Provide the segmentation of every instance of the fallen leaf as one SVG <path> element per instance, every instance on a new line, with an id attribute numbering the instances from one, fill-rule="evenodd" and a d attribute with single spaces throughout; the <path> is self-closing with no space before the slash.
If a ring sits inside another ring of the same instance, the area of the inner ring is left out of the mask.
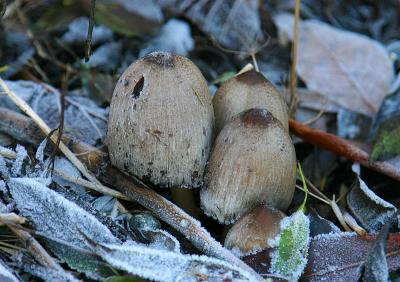
<path id="1" fill-rule="evenodd" d="M 182 13 L 197 25 L 201 30 L 209 35 L 213 38 L 220 44 L 230 49 L 248 51 L 253 48 L 262 45 L 265 39 L 261 29 L 261 22 L 258 10 L 259 4 L 259 0 L 211 0 L 199 1 L 175 0 L 157 0 L 158 3 L 176 13 Z"/>
<path id="2" fill-rule="evenodd" d="M 332 102 L 340 106 L 372 117 L 378 110 L 379 106 L 390 89 L 394 76 L 393 66 L 388 53 L 380 43 L 363 35 L 338 29 L 316 20 L 300 21 L 299 31 L 297 73 L 306 84 L 308 89 L 319 93 Z M 273 18 L 280 33 L 284 34 L 293 41 L 293 15 L 279 14 Z"/>
<path id="3" fill-rule="evenodd" d="M 384 224 L 388 222 L 397 211 L 396 207 L 390 203 L 384 200 L 374 193 L 360 177 L 357 172 L 359 170 L 353 166 L 353 171 L 355 171 L 357 175 L 357 178 L 354 183 L 351 190 L 347 196 L 347 200 L 348 206 L 352 214 L 355 218 L 367 231 L 372 232 L 378 232 L 382 228 Z"/>
<path id="4" fill-rule="evenodd" d="M 372 244 L 376 239 L 376 235 L 372 236 L 358 236 L 354 233 L 341 232 L 343 233 L 328 234 L 320 235 L 312 239 L 309 251 L 308 262 L 302 280 L 305 281 L 356 281 L 360 278 L 362 266 L 367 258 Z M 394 271 L 400 268 L 400 233 L 390 234 L 387 242 L 386 257 L 388 264 L 389 271 Z"/>
<path id="5" fill-rule="evenodd" d="M 16 282 L 21 281 L 17 278 L 16 278 L 12 272 L 4 262 L 0 260 L 0 281 L 7 282 Z"/>

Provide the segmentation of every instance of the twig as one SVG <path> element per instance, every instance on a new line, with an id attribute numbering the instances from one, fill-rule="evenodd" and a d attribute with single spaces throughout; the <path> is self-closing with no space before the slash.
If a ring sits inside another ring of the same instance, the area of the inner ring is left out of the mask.
<path id="1" fill-rule="evenodd" d="M 47 124 L 37 115 L 27 103 L 9 89 L 5 82 L 0 78 L 0 85 L 12 101 L 26 114 L 36 123 L 43 132 L 47 135 L 52 131 Z M 59 145 L 59 148 L 64 154 L 78 169 L 86 178 L 94 183 L 101 184 L 87 169 L 82 163 L 70 150 L 65 144 L 61 141 Z M 50 136 L 50 138 L 55 144 L 57 140 L 55 136 Z"/>
<path id="2" fill-rule="evenodd" d="M 13 150 L 6 148 L 2 146 L 0 146 L 0 156 L 2 156 L 6 158 L 13 159 L 15 159 L 17 155 Z"/>
<path id="3" fill-rule="evenodd" d="M 289 113 L 292 118 L 295 115 L 297 100 L 296 90 L 297 82 L 296 70 L 297 58 L 298 40 L 300 9 L 300 0 L 296 0 L 295 3 L 295 9 L 294 30 L 294 38 L 292 48 L 292 63 L 291 68 L 290 89 L 290 98 Z"/>
<path id="4" fill-rule="evenodd" d="M 201 226 L 199 222 L 171 202 L 166 199 L 149 188 L 138 184 L 130 177 L 124 174 L 115 168 L 107 165 L 100 176 L 104 182 L 112 184 L 132 201 L 139 204 L 153 212 L 158 218 L 171 226 L 178 231 L 196 247 L 205 254 L 231 262 L 248 271 L 256 275 L 252 269 L 226 249 L 209 234 L 206 229 Z M 39 143 L 41 139 L 33 139 L 30 134 L 37 133 L 38 129 L 32 124 L 30 119 L 22 115 L 0 107 L 0 130 L 8 133 L 19 140 Z M 80 153 L 86 151 L 90 151 L 91 157 L 82 159 L 92 170 L 97 170 L 104 162 L 103 153 L 95 148 L 83 142 L 77 142 L 71 147 L 75 152 Z M 63 136 L 63 140 L 68 141 L 68 136 Z"/>
<path id="5" fill-rule="evenodd" d="M 95 8 L 96 0 L 91 0 L 90 11 L 89 22 L 87 34 L 85 52 L 85 62 L 88 62 L 91 54 L 92 52 L 92 35 L 94 23 L 94 12 Z"/>
<path id="6" fill-rule="evenodd" d="M 308 194 L 324 203 L 328 205 L 330 205 L 330 201 L 326 200 L 325 199 L 318 196 L 309 191 L 308 190 Z M 304 188 L 296 184 L 296 186 L 295 187 L 300 190 L 304 192 L 305 192 Z"/>
<path id="7" fill-rule="evenodd" d="M 5 221 L 2 222 L 7 225 L 10 230 L 23 242 L 25 246 L 28 250 L 38 262 L 44 266 L 55 270 L 64 272 L 65 271 L 57 262 L 54 258 L 49 255 L 45 249 L 41 246 L 37 240 L 26 231 L 19 228 L 19 225 L 15 224 Z"/>
<path id="8" fill-rule="evenodd" d="M 348 141 L 337 136 L 320 130 L 311 128 L 300 123 L 292 119 L 289 119 L 289 124 L 291 132 L 307 142 L 334 153 L 340 156 L 342 156 L 353 162 L 357 162 L 365 167 L 386 175 L 400 182 L 400 169 L 399 169 L 387 162 L 375 161 L 377 162 L 370 161 L 367 153 Z"/>
<path id="9" fill-rule="evenodd" d="M 0 213 L 0 226 L 4 226 L 5 225 L 4 222 L 8 222 L 16 224 L 25 224 L 27 220 L 27 219 L 18 215 L 14 213 Z"/>

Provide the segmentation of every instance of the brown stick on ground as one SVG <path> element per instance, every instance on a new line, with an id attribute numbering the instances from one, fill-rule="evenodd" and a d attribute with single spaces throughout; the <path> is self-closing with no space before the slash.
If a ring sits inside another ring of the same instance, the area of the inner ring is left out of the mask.
<path id="1" fill-rule="evenodd" d="M 335 135 L 316 129 L 311 128 L 290 118 L 289 123 L 290 131 L 294 134 L 307 142 L 319 147 L 330 151 L 351 161 L 359 163 L 365 167 L 386 175 L 400 182 L 400 169 L 387 162 L 379 162 L 381 161 L 374 162 L 370 161 L 367 153 L 350 142 Z"/>
<path id="2" fill-rule="evenodd" d="M 240 267 L 244 270 L 258 278 L 257 274 L 249 267 L 214 239 L 211 236 L 198 222 L 185 212 L 171 202 L 166 199 L 149 188 L 139 185 L 131 178 L 105 162 L 105 153 L 83 142 L 73 141 L 71 137 L 63 134 L 63 140 L 77 156 L 93 172 L 99 173 L 99 166 L 105 166 L 101 169 L 102 173 L 98 177 L 103 181 L 113 185 L 134 202 L 139 204 L 153 212 L 159 219 L 170 225 L 185 236 L 193 245 L 206 254 L 215 257 L 226 260 Z M 23 115 L 7 109 L 0 107 L 0 131 L 9 134 L 20 141 L 29 143 L 38 144 L 45 136 L 29 118 Z M 87 154 L 81 154 L 84 152 L 90 152 Z"/>

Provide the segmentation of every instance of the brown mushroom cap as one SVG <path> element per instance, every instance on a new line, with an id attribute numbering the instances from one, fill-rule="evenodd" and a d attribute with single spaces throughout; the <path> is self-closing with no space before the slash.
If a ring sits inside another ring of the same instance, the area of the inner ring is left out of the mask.
<path id="1" fill-rule="evenodd" d="M 292 199 L 295 187 L 296 171 L 296 156 L 292 141 L 288 133 L 281 123 L 276 119 L 265 109 L 250 109 L 236 116 L 222 129 L 217 138 L 206 170 L 204 187 L 200 191 L 201 204 L 205 213 L 223 223 L 230 223 L 259 204 L 264 203 L 276 209 L 285 210 L 289 205 Z"/>
<path id="2" fill-rule="evenodd" d="M 243 111 L 253 108 L 265 108 L 272 113 L 272 115 L 280 121 L 286 130 L 288 130 L 288 121 L 287 106 L 283 96 L 261 73 L 252 70 L 243 73 L 228 80 L 221 85 L 213 99 L 216 127 L 216 133 L 218 133 L 231 118 Z"/>
<path id="3" fill-rule="evenodd" d="M 112 164 L 129 174 L 134 175 L 141 179 L 162 187 L 199 187 L 202 183 L 205 165 L 208 158 L 212 137 L 214 118 L 212 103 L 207 84 L 199 69 L 188 59 L 180 56 L 158 52 L 150 54 L 130 65 L 120 78 L 115 88 L 110 108 L 108 128 L 108 146 Z"/>
<path id="4" fill-rule="evenodd" d="M 273 239 L 280 233 L 280 222 L 286 215 L 280 211 L 272 209 L 264 205 L 260 205 L 241 217 L 232 227 L 226 236 L 224 246 L 229 249 L 234 251 L 241 256 L 253 254 L 270 247 L 268 240 Z"/>

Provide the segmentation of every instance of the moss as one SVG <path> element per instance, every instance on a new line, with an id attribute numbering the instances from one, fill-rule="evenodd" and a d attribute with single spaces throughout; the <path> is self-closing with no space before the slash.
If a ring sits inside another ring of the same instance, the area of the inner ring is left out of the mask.
<path id="1" fill-rule="evenodd" d="M 386 160 L 397 155 L 400 155 L 400 127 L 398 127 L 391 130 L 385 129 L 380 131 L 376 139 L 377 140 L 373 146 L 371 153 L 371 160 L 375 161 L 379 161 Z"/>

